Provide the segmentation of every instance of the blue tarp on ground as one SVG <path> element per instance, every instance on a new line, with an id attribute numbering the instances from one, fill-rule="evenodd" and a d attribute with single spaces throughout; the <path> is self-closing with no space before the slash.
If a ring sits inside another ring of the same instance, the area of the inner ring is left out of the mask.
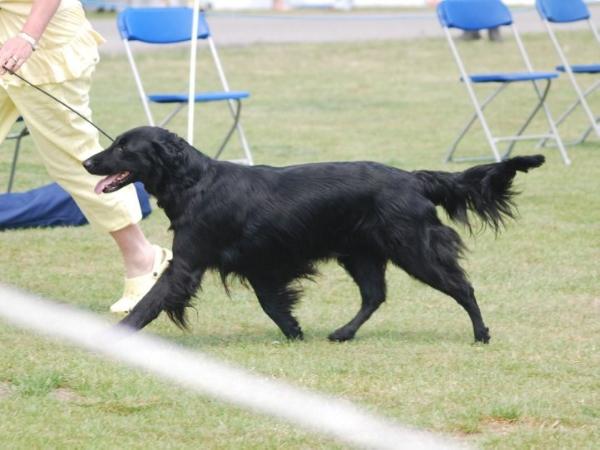
<path id="1" fill-rule="evenodd" d="M 87 224 L 87 220 L 70 195 L 56 183 L 53 183 L 27 192 L 19 193 L 0 194 L 0 230 L 37 227 L 70 226 L 77 226 Z M 151 213 L 151 207 L 149 201 L 149 196 L 144 189 L 142 183 L 136 183 L 136 188 L 144 218 Z"/>

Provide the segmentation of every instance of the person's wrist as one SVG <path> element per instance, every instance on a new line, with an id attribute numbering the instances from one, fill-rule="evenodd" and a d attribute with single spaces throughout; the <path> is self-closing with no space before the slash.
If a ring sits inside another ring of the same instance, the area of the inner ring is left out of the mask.
<path id="1" fill-rule="evenodd" d="M 29 43 L 34 52 L 37 48 L 37 40 L 33 37 L 27 33 L 23 31 L 22 31 L 17 34 L 17 36 Z"/>

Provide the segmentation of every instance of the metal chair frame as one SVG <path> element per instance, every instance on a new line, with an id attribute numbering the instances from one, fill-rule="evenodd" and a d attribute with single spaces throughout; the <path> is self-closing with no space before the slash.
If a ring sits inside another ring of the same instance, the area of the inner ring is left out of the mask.
<path id="1" fill-rule="evenodd" d="M 11 133 L 6 137 L 6 140 L 16 140 L 11 166 L 7 188 L 6 193 L 11 193 L 13 188 L 16 171 L 17 164 L 20 150 L 21 142 L 23 138 L 29 135 L 29 131 L 25 125 L 21 130 Z"/>
<path id="2" fill-rule="evenodd" d="M 586 141 L 593 131 L 600 137 L 600 116 L 596 116 L 589 105 L 587 98 L 600 88 L 600 79 L 595 82 L 583 91 L 576 79 L 576 74 L 573 70 L 550 22 L 541 9 L 538 4 L 538 11 L 561 62 L 563 70 L 567 75 L 572 86 L 577 96 L 576 101 L 569 106 L 561 115 L 556 122 L 557 127 L 563 123 L 575 110 L 580 104 L 584 112 L 590 123 L 589 127 L 582 133 L 578 139 L 568 143 L 570 145 L 577 145 Z M 592 33 L 600 46 L 600 34 L 593 22 L 590 14 L 586 20 Z M 540 141 L 540 146 L 546 146 L 547 139 Z M 581 73 L 581 75 L 586 75 L 586 73 Z"/>
<path id="3" fill-rule="evenodd" d="M 551 78 L 545 79 L 546 83 L 542 90 L 538 84 L 538 80 L 530 80 L 538 99 L 537 103 L 523 124 L 514 135 L 504 136 L 494 136 L 484 115 L 485 108 L 503 91 L 513 82 L 507 81 L 498 81 L 501 85 L 487 97 L 484 101 L 480 103 L 473 84 L 481 84 L 473 82 L 464 64 L 449 28 L 446 24 L 442 23 L 445 35 L 465 86 L 475 111 L 452 144 L 445 155 L 444 162 L 457 162 L 487 160 L 492 159 L 498 162 L 509 157 L 518 141 L 549 139 L 555 140 L 563 161 L 567 165 L 572 164 L 558 132 L 557 127 L 545 102 L 551 87 Z M 460 143 L 477 119 L 483 128 L 486 139 L 491 149 L 492 156 L 464 157 L 459 158 L 453 157 Z M 529 125 L 541 108 L 545 115 L 551 131 L 545 134 L 539 134 L 523 135 Z M 528 73 L 534 73 L 533 67 L 517 28 L 511 19 L 510 28 L 517 44 L 520 54 Z M 505 151 L 501 153 L 498 144 L 502 142 L 510 142 Z"/>
<path id="4" fill-rule="evenodd" d="M 240 143 L 244 153 L 245 158 L 231 161 L 237 163 L 253 165 L 253 157 L 243 128 L 240 121 L 242 103 L 240 99 L 228 99 L 227 101 L 233 122 L 214 156 L 216 158 L 220 157 L 235 131 L 237 131 Z M 138 93 L 149 125 L 155 126 L 156 122 L 150 108 L 149 96 L 145 91 L 140 74 L 127 36 L 122 36 L 122 39 L 135 82 Z M 228 93 L 232 92 L 227 81 L 212 35 L 196 39 L 193 39 L 190 32 L 190 38 L 185 41 L 189 40 L 191 45 L 199 40 L 205 40 L 209 47 L 211 56 L 216 68 L 218 76 L 224 92 Z M 187 106 L 190 107 L 188 101 L 183 102 L 177 102 L 177 106 L 168 114 L 164 118 L 158 122 L 158 126 L 165 126 L 183 109 Z M 197 65 L 196 52 L 192 50 L 190 58 L 190 67 Z M 191 87 L 195 81 L 190 78 L 189 83 Z M 155 10 L 161 9 L 159 8 L 152 8 Z M 191 124 L 192 130 L 193 133 L 193 124 Z M 147 44 L 151 43 L 140 41 Z M 207 29 L 207 24 L 204 23 Z"/>

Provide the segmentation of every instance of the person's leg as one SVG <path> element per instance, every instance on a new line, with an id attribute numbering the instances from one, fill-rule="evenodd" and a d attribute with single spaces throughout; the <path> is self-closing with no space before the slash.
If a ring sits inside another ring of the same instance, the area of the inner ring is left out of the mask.
<path id="1" fill-rule="evenodd" d="M 492 28 L 488 29 L 488 36 L 490 41 L 499 42 L 503 40 L 499 27 L 495 27 L 497 28 Z"/>
<path id="2" fill-rule="evenodd" d="M 155 284 L 162 273 L 170 263 L 173 256 L 171 251 L 151 244 L 146 238 L 138 224 L 131 224 L 119 230 L 110 233 L 119 248 L 124 261 L 126 275 L 122 297 L 111 306 L 110 310 L 115 313 L 129 313 Z"/>
<path id="3" fill-rule="evenodd" d="M 155 251 L 138 224 L 132 224 L 116 231 L 110 232 L 110 234 L 115 241 L 121 253 L 124 262 L 126 278 L 131 278 L 146 274 L 151 271 L 155 257 Z"/>
<path id="4" fill-rule="evenodd" d="M 468 41 L 478 40 L 481 38 L 481 34 L 478 30 L 472 31 L 465 31 L 467 30 L 463 31 L 460 37 L 461 40 Z"/>
<path id="5" fill-rule="evenodd" d="M 19 115 L 18 111 L 12 101 L 7 94 L 6 90 L 0 86 L 0 143 L 2 143 L 6 138 Z"/>
<path id="6" fill-rule="evenodd" d="M 53 100 L 27 86 L 10 86 L 7 91 L 11 99 L 23 116 L 42 159 L 50 175 L 71 195 L 94 228 L 110 234 L 115 241 L 122 255 L 125 266 L 125 292 L 117 307 L 111 308 L 114 312 L 128 312 L 152 286 L 158 277 L 153 274 L 164 270 L 168 261 L 170 252 L 151 245 L 145 237 L 138 223 L 141 219 L 141 210 L 135 187 L 131 185 L 114 193 L 97 195 L 93 190 L 100 178 L 87 173 L 81 164 L 85 159 L 102 150 L 99 141 L 98 131 L 82 119 Z M 92 69 L 89 73 L 79 79 L 57 84 L 46 84 L 43 88 L 89 118 L 91 114 L 88 98 Z"/>

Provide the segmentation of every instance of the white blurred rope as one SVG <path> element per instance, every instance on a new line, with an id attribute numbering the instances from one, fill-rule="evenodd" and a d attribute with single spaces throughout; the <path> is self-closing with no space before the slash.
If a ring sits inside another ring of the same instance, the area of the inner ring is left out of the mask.
<path id="1" fill-rule="evenodd" d="M 121 362 L 129 366 L 140 368 L 176 384 L 223 401 L 282 419 L 309 430 L 323 434 L 355 447 L 382 449 L 443 449 L 464 448 L 456 443 L 433 435 L 395 424 L 390 421 L 371 414 L 346 401 L 313 393 L 282 382 L 251 374 L 237 368 L 216 361 L 202 354 L 185 349 L 144 333 L 133 334 L 117 328 L 90 313 L 77 310 L 69 306 L 53 303 L 10 287 L 0 285 L 0 317 L 15 325 L 40 333 L 65 340 L 77 346 Z"/>

